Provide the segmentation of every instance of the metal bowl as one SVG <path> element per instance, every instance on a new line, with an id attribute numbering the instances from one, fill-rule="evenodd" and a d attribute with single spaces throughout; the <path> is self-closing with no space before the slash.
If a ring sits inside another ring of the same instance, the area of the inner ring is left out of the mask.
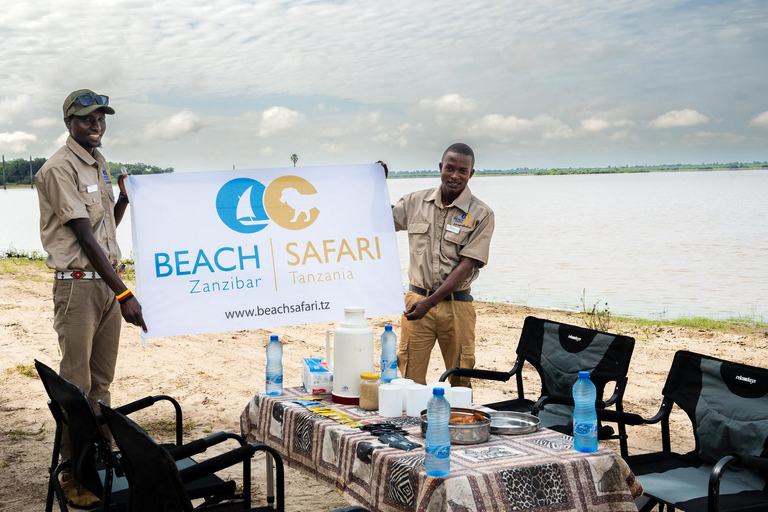
<path id="1" fill-rule="evenodd" d="M 490 435 L 490 427 L 491 423 L 489 414 L 484 412 L 471 409 L 459 408 L 451 408 L 451 417 L 458 415 L 463 416 L 473 416 L 478 419 L 483 419 L 472 423 L 461 423 L 449 422 L 449 430 L 452 444 L 460 445 L 477 444 L 486 442 Z M 427 410 L 421 411 L 421 429 L 422 437 L 426 438 L 427 422 Z"/>
<path id="2" fill-rule="evenodd" d="M 499 411 L 490 413 L 490 432 L 495 434 L 508 435 L 526 434 L 538 430 L 540 422 L 539 418 L 531 414 L 508 411 Z"/>

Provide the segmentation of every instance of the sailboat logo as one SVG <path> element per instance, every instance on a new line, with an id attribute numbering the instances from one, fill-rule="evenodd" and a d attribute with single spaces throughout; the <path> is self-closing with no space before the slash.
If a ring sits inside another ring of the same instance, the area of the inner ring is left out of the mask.
<path id="1" fill-rule="evenodd" d="M 220 189 L 216 199 L 216 206 L 218 214 L 224 224 L 235 231 L 242 233 L 255 233 L 263 229 L 268 225 L 270 218 L 265 210 L 263 202 L 265 186 L 256 180 L 245 178 L 238 178 L 228 182 Z"/>
<path id="2" fill-rule="evenodd" d="M 239 195 L 236 211 L 236 220 L 244 226 L 249 226 L 263 223 L 258 219 L 256 217 L 251 205 L 251 194 L 254 186 L 249 186 L 240 197 Z"/>

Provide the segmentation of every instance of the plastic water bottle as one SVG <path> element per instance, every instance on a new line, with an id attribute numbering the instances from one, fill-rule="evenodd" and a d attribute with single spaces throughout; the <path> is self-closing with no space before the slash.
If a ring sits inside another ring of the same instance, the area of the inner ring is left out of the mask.
<path id="1" fill-rule="evenodd" d="M 396 353 L 397 337 L 393 330 L 391 325 L 386 325 L 385 330 L 381 336 L 381 381 L 387 383 L 396 378 L 397 378 L 397 357 Z"/>
<path id="2" fill-rule="evenodd" d="M 427 403 L 427 430 L 425 444 L 426 457 L 425 462 L 426 475 L 437 477 L 447 477 L 450 472 L 450 434 L 449 430 L 450 412 L 450 405 L 444 395 L 444 389 L 436 386 L 433 390 L 433 396 Z"/>
<path id="3" fill-rule="evenodd" d="M 266 395 L 281 395 L 283 391 L 283 373 L 282 360 L 283 348 L 276 335 L 271 335 L 270 340 L 266 348 L 267 361 L 266 374 Z"/>
<path id="4" fill-rule="evenodd" d="M 585 371 L 580 371 L 576 382 L 573 387 L 574 408 L 573 421 L 573 427 L 574 449 L 581 452 L 589 453 L 596 452 L 598 448 L 597 429 L 597 418 L 595 406 L 596 394 L 596 389 L 589 377 L 589 372 Z"/>

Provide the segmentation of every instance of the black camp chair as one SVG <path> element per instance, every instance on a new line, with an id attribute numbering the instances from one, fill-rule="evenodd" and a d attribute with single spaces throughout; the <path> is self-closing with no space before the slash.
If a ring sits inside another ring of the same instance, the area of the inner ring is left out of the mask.
<path id="1" fill-rule="evenodd" d="M 50 399 L 48 405 L 54 417 L 56 424 L 46 507 L 46 512 L 51 512 L 55 493 L 62 511 L 67 511 L 68 507 L 59 482 L 59 475 L 64 468 L 69 467 L 76 481 L 102 499 L 93 510 L 123 510 L 128 498 L 127 483 L 117 456 L 111 451 L 110 442 L 101 430 L 102 418 L 96 415 L 84 391 L 60 376 L 48 366 L 35 359 L 35 366 Z M 182 419 L 181 408 L 173 398 L 162 395 L 145 398 L 118 408 L 120 412 L 127 414 L 146 408 L 160 401 L 167 401 L 174 405 L 176 413 L 176 443 L 169 447 L 178 467 L 194 466 L 196 462 L 189 457 L 194 454 L 202 453 L 209 447 L 230 439 L 236 439 L 241 445 L 245 442 L 238 435 L 220 432 L 182 446 Z M 236 483 L 212 475 L 195 481 L 187 487 L 187 491 L 193 499 L 201 498 L 214 503 L 224 499 L 242 501 L 247 498 L 236 492 Z M 71 458 L 58 464 L 64 424 L 68 426 Z"/>
<path id="2" fill-rule="evenodd" d="M 529 316 L 525 320 L 517 348 L 517 357 L 512 369 L 506 372 L 479 369 L 457 368 L 447 370 L 439 379 L 444 382 L 450 375 L 506 382 L 515 375 L 517 386 L 517 398 L 485 405 L 494 410 L 533 413 L 538 415 L 542 426 L 570 434 L 572 429 L 572 386 L 577 379 L 579 371 L 590 371 L 590 378 L 596 387 L 598 419 L 606 407 L 614 406 L 617 411 L 622 411 L 622 401 L 627 381 L 627 374 L 635 340 L 631 337 L 607 333 Z M 522 370 L 526 361 L 540 374 L 541 388 L 536 401 L 526 397 L 523 382 Z M 622 456 L 627 454 L 625 425 L 619 424 L 619 435 L 609 425 L 599 426 L 598 439 L 619 439 Z M 610 382 L 615 382 L 613 394 L 607 400 L 603 400 L 605 387 Z"/>
<path id="3" fill-rule="evenodd" d="M 121 462 L 129 483 L 129 512 L 158 512 L 177 511 L 190 512 L 194 509 L 183 485 L 203 474 L 220 470 L 242 461 L 249 461 L 255 451 L 267 451 L 276 463 L 277 493 L 276 509 L 269 501 L 266 506 L 248 509 L 252 512 L 284 511 L 284 468 L 281 456 L 274 448 L 261 444 L 245 445 L 233 451 L 205 461 L 192 468 L 179 470 L 167 450 L 155 442 L 153 438 L 126 416 L 100 402 L 101 412 L 114 437 L 116 443 L 121 450 Z M 370 512 L 366 508 L 356 506 L 337 509 L 333 512 Z M 209 505 L 203 505 L 199 510 L 214 510 Z"/>
<path id="4" fill-rule="evenodd" d="M 170 453 L 156 442 L 148 433 L 124 415 L 100 402 L 101 411 L 120 451 L 120 461 L 129 484 L 128 512 L 156 512 L 177 511 L 192 512 L 194 508 L 185 485 L 239 463 L 243 463 L 245 468 L 249 468 L 251 459 L 256 451 L 267 451 L 275 461 L 277 481 L 277 494 L 276 509 L 269 504 L 256 508 L 250 508 L 250 471 L 244 471 L 244 488 L 247 488 L 247 498 L 239 509 L 263 512 L 284 511 L 284 470 L 282 460 L 278 452 L 269 446 L 261 444 L 246 444 L 232 451 L 217 456 L 190 467 L 179 469 Z M 221 504 L 203 504 L 198 510 L 213 510 L 219 508 L 233 510 L 231 502 Z"/>
<path id="5" fill-rule="evenodd" d="M 657 414 L 648 420 L 634 414 L 613 412 L 614 416 L 629 425 L 661 423 L 662 451 L 626 457 L 626 461 L 644 489 L 644 497 L 650 500 L 640 510 L 648 511 L 658 504 L 686 511 L 768 511 L 768 488 L 765 481 L 768 476 L 768 370 L 681 350 L 675 356 L 663 390 L 663 401 Z M 672 453 L 669 417 L 675 404 L 688 415 L 692 425 L 696 449 L 686 454 Z"/>

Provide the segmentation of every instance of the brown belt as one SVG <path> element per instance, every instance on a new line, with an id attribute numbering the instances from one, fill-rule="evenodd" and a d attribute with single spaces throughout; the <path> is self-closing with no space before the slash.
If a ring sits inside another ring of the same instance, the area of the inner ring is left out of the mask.
<path id="1" fill-rule="evenodd" d="M 470 293 L 470 289 L 469 289 L 455 291 L 448 295 L 441 300 L 451 301 L 452 300 L 456 301 L 472 302 L 473 298 Z M 409 284 L 409 290 L 419 295 L 427 297 L 433 294 L 435 292 Z"/>

